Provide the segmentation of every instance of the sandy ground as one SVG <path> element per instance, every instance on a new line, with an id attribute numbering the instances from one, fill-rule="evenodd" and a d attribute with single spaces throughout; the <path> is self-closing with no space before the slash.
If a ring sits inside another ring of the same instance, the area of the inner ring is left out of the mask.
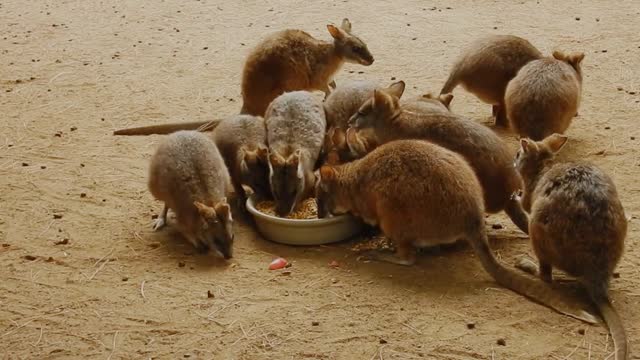
<path id="1" fill-rule="evenodd" d="M 115 128 L 171 121 L 205 120 L 234 113 L 240 108 L 240 72 L 247 50 L 269 31 L 296 27 L 328 40 L 325 24 L 349 16 L 355 32 L 367 41 L 377 61 L 369 68 L 347 64 L 335 80 L 363 78 L 389 80 L 392 76 L 407 81 L 410 94 L 439 89 L 459 48 L 481 34 L 513 33 L 527 38 L 548 55 L 555 48 L 585 51 L 583 104 L 569 134 L 572 138 L 563 155 L 564 159 L 586 158 L 604 167 L 615 179 L 630 221 L 627 249 L 610 292 L 626 324 L 631 345 L 640 353 L 640 194 L 638 158 L 640 98 L 640 4 L 635 0 L 612 3 L 608 1 L 461 1 L 455 2 L 406 0 L 390 2 L 338 1 L 231 1 L 227 0 L 105 1 L 92 0 L 36 1 L 0 0 L 0 354 L 6 359 L 129 358 L 296 359 L 604 359 L 613 349 L 605 330 L 560 315 L 495 285 L 468 247 L 426 254 L 412 268 L 362 261 L 345 245 L 303 248 L 286 247 L 264 241 L 247 226 L 238 225 L 234 261 L 227 265 L 210 257 L 198 256 L 171 231 L 151 232 L 151 220 L 162 208 L 146 190 L 147 165 L 158 137 L 117 138 L 110 135 Z M 493 249 L 509 265 L 522 253 L 532 253 L 526 238 L 500 214 L 487 218 Z M 482 122 L 489 122 L 490 107 L 457 88 L 452 109 Z M 265 269 L 275 256 L 284 256 L 294 263 L 287 275 Z M 515 147 L 514 137 L 504 137 Z"/>

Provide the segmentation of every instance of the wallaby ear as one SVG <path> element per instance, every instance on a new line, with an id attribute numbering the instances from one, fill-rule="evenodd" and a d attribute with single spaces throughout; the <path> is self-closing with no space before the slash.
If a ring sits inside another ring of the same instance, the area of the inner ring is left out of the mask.
<path id="1" fill-rule="evenodd" d="M 585 54 L 581 52 L 577 52 L 571 54 L 567 56 L 567 60 L 566 61 L 570 64 L 577 70 L 585 56 Z"/>
<path id="2" fill-rule="evenodd" d="M 204 218 L 208 219 L 215 218 L 216 216 L 216 212 L 213 208 L 206 205 L 198 201 L 194 201 L 194 205 L 197 209 L 200 215 Z"/>
<path id="3" fill-rule="evenodd" d="M 342 29 L 348 33 L 350 33 L 352 28 L 352 26 L 348 18 L 344 18 L 342 21 L 341 25 L 341 29 Z"/>
<path id="4" fill-rule="evenodd" d="M 373 107 L 376 108 L 390 107 L 392 102 L 390 97 L 384 90 L 380 89 L 374 89 L 373 103 Z"/>
<path id="5" fill-rule="evenodd" d="M 340 158 L 338 152 L 334 150 L 331 150 L 327 155 L 327 157 L 326 164 L 331 165 L 339 165 L 340 163 Z"/>
<path id="6" fill-rule="evenodd" d="M 287 164 L 288 165 L 297 167 L 300 162 L 301 152 L 300 148 L 299 150 L 298 148 L 294 153 L 289 156 L 286 162 Z"/>
<path id="7" fill-rule="evenodd" d="M 256 154 L 259 160 L 266 163 L 268 160 L 268 149 L 267 147 L 263 145 L 259 145 L 257 151 L 256 149 Z"/>
<path id="8" fill-rule="evenodd" d="M 331 137 L 331 141 L 334 147 L 339 148 L 343 148 L 346 142 L 346 134 L 344 129 L 340 128 L 335 128 Z"/>
<path id="9" fill-rule="evenodd" d="M 405 82 L 401 80 L 392 84 L 387 88 L 387 92 L 391 95 L 398 97 L 396 98 L 401 98 L 405 89 Z"/>
<path id="10" fill-rule="evenodd" d="M 281 155 L 274 151 L 273 151 L 271 152 L 270 152 L 268 157 L 269 161 L 269 164 L 273 167 L 281 167 L 285 165 L 285 160 Z"/>
<path id="11" fill-rule="evenodd" d="M 320 168 L 320 178 L 322 182 L 330 182 L 334 180 L 336 176 L 337 172 L 332 166 L 328 165 L 325 165 Z"/>
<path id="12" fill-rule="evenodd" d="M 565 61 L 566 57 L 566 56 L 563 51 L 555 50 L 552 54 L 553 57 L 558 60 Z"/>
<path id="13" fill-rule="evenodd" d="M 330 34 L 333 38 L 337 40 L 341 40 L 344 38 L 344 34 L 340 29 L 335 26 L 331 24 L 327 25 L 327 27 Z"/>
<path id="14" fill-rule="evenodd" d="M 452 94 L 448 93 L 447 94 L 443 94 L 439 96 L 438 100 L 448 109 L 450 108 L 450 104 L 454 96 Z"/>
<path id="15" fill-rule="evenodd" d="M 226 197 L 225 197 L 215 205 L 215 211 L 219 219 L 224 220 L 232 220 L 232 216 L 230 207 L 227 201 Z"/>
<path id="16" fill-rule="evenodd" d="M 536 147 L 535 143 L 531 140 L 527 138 L 521 138 L 520 140 L 520 144 L 523 152 L 526 153 L 528 153 L 535 149 Z"/>
<path id="17" fill-rule="evenodd" d="M 568 136 L 556 133 L 554 133 L 542 141 L 544 142 L 550 149 L 553 153 L 558 153 L 568 140 Z"/>

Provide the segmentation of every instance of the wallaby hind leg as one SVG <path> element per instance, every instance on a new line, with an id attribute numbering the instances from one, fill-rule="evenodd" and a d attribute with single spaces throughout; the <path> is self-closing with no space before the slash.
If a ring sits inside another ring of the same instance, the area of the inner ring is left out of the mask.
<path id="1" fill-rule="evenodd" d="M 414 264 L 416 260 L 416 250 L 411 243 L 406 243 L 402 245 L 396 245 L 396 250 L 395 254 L 391 254 L 376 250 L 371 250 L 366 252 L 364 256 L 374 260 L 400 265 L 406 266 L 410 266 Z"/>
<path id="2" fill-rule="evenodd" d="M 166 226 L 167 222 L 166 217 L 167 219 L 168 207 L 165 203 L 164 207 L 161 213 L 155 221 L 153 226 L 153 230 L 155 231 L 159 231 L 161 229 Z"/>
<path id="3" fill-rule="evenodd" d="M 551 265 L 541 260 L 539 262 L 539 267 L 540 277 L 544 282 L 551 283 L 552 281 L 552 269 Z"/>
<path id="4" fill-rule="evenodd" d="M 496 105 L 493 105 L 492 111 L 494 116 L 495 116 L 495 125 L 501 127 L 508 127 L 508 123 L 504 104 L 500 104 Z"/>

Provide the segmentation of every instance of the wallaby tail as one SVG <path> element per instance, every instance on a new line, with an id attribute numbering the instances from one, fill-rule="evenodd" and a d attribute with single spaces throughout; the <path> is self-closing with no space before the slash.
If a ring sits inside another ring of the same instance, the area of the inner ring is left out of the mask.
<path id="1" fill-rule="evenodd" d="M 534 301 L 553 309 L 558 312 L 566 315 L 592 324 L 598 322 L 597 318 L 588 312 L 568 303 L 562 296 L 547 284 L 541 281 L 530 278 L 504 266 L 495 258 L 488 245 L 487 235 L 483 232 L 475 237 L 477 239 L 470 241 L 486 271 L 501 285 Z"/>
<path id="2" fill-rule="evenodd" d="M 212 120 L 210 121 L 190 122 L 155 125 L 140 127 L 123 129 L 114 131 L 113 135 L 126 135 L 128 136 L 137 135 L 168 134 L 182 130 L 197 130 L 203 132 L 213 130 L 222 120 Z"/>
<path id="3" fill-rule="evenodd" d="M 458 78 L 456 68 L 454 67 L 440 92 L 440 95 L 445 94 L 451 93 L 453 90 L 458 84 Z"/>
<path id="4" fill-rule="evenodd" d="M 587 286 L 587 289 L 593 301 L 596 305 L 609 329 L 614 345 L 615 353 L 614 360 L 626 360 L 630 359 L 630 355 L 628 343 L 625 330 L 622 321 L 617 312 L 612 305 L 607 294 L 606 285 L 603 288 L 602 284 L 595 284 L 595 286 Z"/>
<path id="5" fill-rule="evenodd" d="M 504 209 L 506 213 L 515 225 L 522 231 L 526 234 L 530 233 L 528 227 L 529 225 L 529 218 L 527 214 L 524 210 L 519 200 L 513 197 L 508 201 Z"/>

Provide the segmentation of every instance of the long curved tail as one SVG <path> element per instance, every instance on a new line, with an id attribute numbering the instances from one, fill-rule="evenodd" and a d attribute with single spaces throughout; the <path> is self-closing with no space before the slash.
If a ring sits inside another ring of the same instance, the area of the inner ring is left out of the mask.
<path id="1" fill-rule="evenodd" d="M 609 329 L 614 344 L 615 352 L 615 360 L 626 360 L 630 359 L 630 355 L 628 343 L 625 330 L 622 321 L 617 312 L 612 305 L 608 296 L 606 288 L 603 287 L 596 283 L 596 286 L 588 286 L 587 289 L 592 299 L 596 305 Z"/>
<path id="2" fill-rule="evenodd" d="M 222 120 L 210 120 L 212 121 L 189 122 L 164 124 L 147 126 L 132 128 L 122 129 L 114 131 L 113 135 L 126 135 L 128 136 L 137 135 L 168 134 L 182 130 L 197 130 L 202 132 L 213 130 Z"/>
<path id="3" fill-rule="evenodd" d="M 541 281 L 530 278 L 502 265 L 494 256 L 489 247 L 486 233 L 482 232 L 477 238 L 470 241 L 480 260 L 486 271 L 501 285 L 534 301 L 553 309 L 558 312 L 585 322 L 594 324 L 598 322 L 597 318 L 586 311 L 571 304 L 556 291 L 547 284 Z"/>
<path id="4" fill-rule="evenodd" d="M 458 77 L 456 67 L 454 67 L 440 92 L 440 95 L 445 94 L 451 93 L 453 90 L 458 84 Z"/>

